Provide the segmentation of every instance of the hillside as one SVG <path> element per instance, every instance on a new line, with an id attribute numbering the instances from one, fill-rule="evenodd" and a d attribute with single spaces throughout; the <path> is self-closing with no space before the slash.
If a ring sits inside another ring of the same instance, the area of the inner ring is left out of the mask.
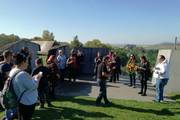
<path id="1" fill-rule="evenodd" d="M 154 45 L 142 45 L 142 47 L 144 47 L 146 49 L 174 49 L 174 44 L 156 44 Z M 175 48 L 180 49 L 180 44 L 177 44 L 177 47 Z"/>
<path id="2" fill-rule="evenodd" d="M 1 40 L 0 38 L 0 47 L 1 47 L 7 44 L 17 41 L 18 40 Z"/>

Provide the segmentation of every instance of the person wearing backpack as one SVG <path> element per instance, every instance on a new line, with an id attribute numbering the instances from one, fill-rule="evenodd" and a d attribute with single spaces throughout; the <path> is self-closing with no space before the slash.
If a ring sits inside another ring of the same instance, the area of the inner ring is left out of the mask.
<path id="1" fill-rule="evenodd" d="M 37 91 L 39 80 L 41 79 L 42 75 L 40 74 L 36 74 L 35 76 L 31 77 L 32 76 L 25 71 L 26 70 L 28 66 L 27 59 L 23 54 L 19 53 L 15 55 L 15 67 L 10 71 L 9 76 L 10 77 L 14 76 L 14 79 L 12 79 L 12 85 L 15 93 L 17 97 L 18 103 L 17 109 L 18 113 L 18 119 L 21 120 L 31 120 L 33 114 L 35 109 L 35 105 L 38 97 L 38 93 Z"/>
<path id="2" fill-rule="evenodd" d="M 1 62 L 0 63 L 0 90 L 1 92 L 4 86 L 4 84 L 6 80 L 8 77 L 8 75 L 12 67 L 11 63 L 12 59 L 12 52 L 8 50 L 5 50 L 3 53 L 4 60 Z"/>
<path id="3" fill-rule="evenodd" d="M 5 50 L 3 53 L 3 59 L 4 57 L 3 61 L 0 62 L 0 91 L 2 91 L 4 86 L 4 84 L 6 80 L 8 77 L 8 75 L 12 67 L 11 63 L 12 57 L 12 52 L 8 50 Z M 0 110 L 3 110 L 3 108 L 0 104 Z"/>

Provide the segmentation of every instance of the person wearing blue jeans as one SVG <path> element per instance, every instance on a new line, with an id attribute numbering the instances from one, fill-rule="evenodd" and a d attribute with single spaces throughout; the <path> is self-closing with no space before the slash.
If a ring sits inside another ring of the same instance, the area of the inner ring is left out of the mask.
<path id="1" fill-rule="evenodd" d="M 159 62 L 154 69 L 154 71 L 157 75 L 156 82 L 156 95 L 155 100 L 156 102 L 160 102 L 164 100 L 163 98 L 164 88 L 167 83 L 169 78 L 168 69 L 168 64 L 166 59 L 164 55 L 160 55 Z"/>
<path id="2" fill-rule="evenodd" d="M 165 100 L 163 98 L 164 88 L 167 83 L 168 79 L 158 79 L 156 85 L 156 101 L 159 102 Z"/>

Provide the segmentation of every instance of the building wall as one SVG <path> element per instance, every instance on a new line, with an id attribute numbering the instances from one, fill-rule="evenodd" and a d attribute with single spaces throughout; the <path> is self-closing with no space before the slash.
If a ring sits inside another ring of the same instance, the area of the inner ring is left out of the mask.
<path id="1" fill-rule="evenodd" d="M 166 93 L 180 93 L 180 50 L 173 50 L 172 52 L 170 64 L 170 69 L 169 67 L 170 73 L 170 78 L 168 83 L 166 87 L 165 88 Z"/>
<path id="2" fill-rule="evenodd" d="M 81 48 L 82 53 L 83 51 L 84 58 L 82 64 L 81 62 L 81 66 L 80 73 L 83 74 L 91 74 L 92 76 L 94 69 L 94 60 L 98 51 L 100 52 L 102 56 L 107 55 L 108 51 L 108 49 L 104 48 Z"/>
<path id="3" fill-rule="evenodd" d="M 165 87 L 165 92 L 166 94 L 173 93 L 180 93 L 180 86 L 179 88 L 180 84 L 180 50 L 167 50 L 163 49 L 165 50 L 159 50 L 157 58 L 157 62 L 159 58 L 159 55 L 164 55 L 168 61 L 169 65 L 168 64 L 169 79 L 167 85 Z"/>
<path id="4" fill-rule="evenodd" d="M 17 53 L 18 51 L 19 53 L 23 46 L 24 47 L 28 47 L 28 48 L 32 55 L 32 59 L 31 63 L 33 68 L 35 67 L 35 60 L 38 56 L 37 57 L 37 53 L 39 50 L 39 46 L 35 44 L 28 42 L 24 41 L 20 41 L 22 42 L 18 42 L 17 44 L 11 46 L 9 49 L 16 53 Z"/>

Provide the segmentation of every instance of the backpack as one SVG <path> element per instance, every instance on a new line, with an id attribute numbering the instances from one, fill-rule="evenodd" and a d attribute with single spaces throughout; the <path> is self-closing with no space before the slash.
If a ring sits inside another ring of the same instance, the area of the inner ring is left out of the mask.
<path id="1" fill-rule="evenodd" d="M 16 72 L 13 76 L 8 78 L 5 83 L 4 86 L 4 87 L 0 95 L 0 100 L 1 104 L 5 110 L 6 109 L 17 108 L 18 104 L 21 99 L 21 98 L 25 91 L 24 90 L 22 94 L 21 94 L 19 99 L 18 99 L 16 94 L 15 93 L 13 86 L 13 83 L 12 82 L 14 78 L 15 78 L 17 74 L 21 72 L 22 71 L 17 71 L 19 72 Z"/>

